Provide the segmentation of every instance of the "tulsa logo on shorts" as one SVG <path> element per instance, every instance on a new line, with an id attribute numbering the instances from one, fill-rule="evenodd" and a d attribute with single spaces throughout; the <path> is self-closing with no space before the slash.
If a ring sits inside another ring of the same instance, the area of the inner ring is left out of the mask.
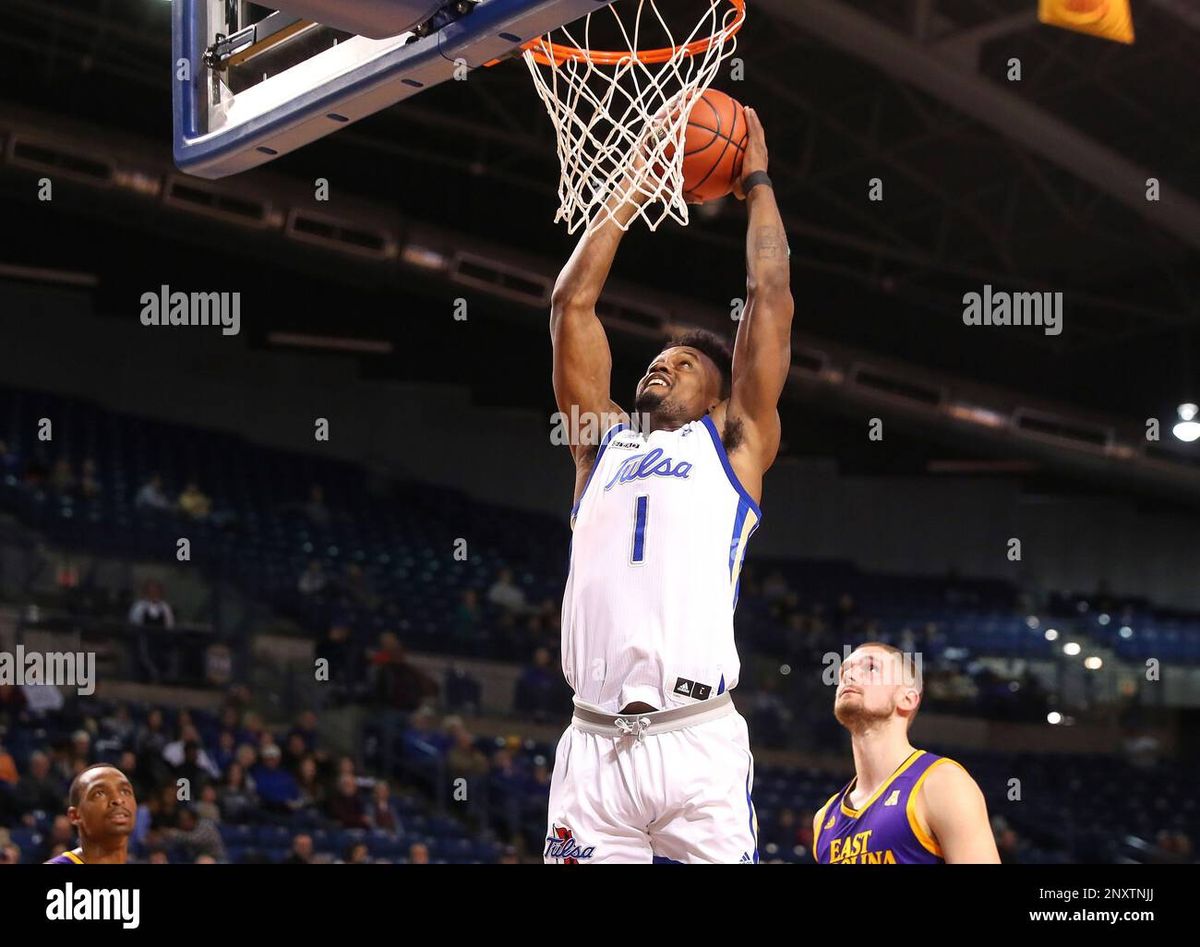
<path id="1" fill-rule="evenodd" d="M 591 858 L 594 853 L 595 845 L 580 849 L 571 829 L 553 824 L 552 833 L 547 838 L 548 844 L 545 853 L 546 857 L 562 859 L 565 864 L 577 864 L 581 860 Z"/>
<path id="2" fill-rule="evenodd" d="M 618 483 L 626 483 L 655 476 L 687 478 L 693 466 L 690 462 L 684 461 L 674 465 L 670 457 L 663 457 L 662 449 L 657 447 L 647 453 L 634 455 L 623 460 L 616 473 L 606 486 L 606 491 Z"/>

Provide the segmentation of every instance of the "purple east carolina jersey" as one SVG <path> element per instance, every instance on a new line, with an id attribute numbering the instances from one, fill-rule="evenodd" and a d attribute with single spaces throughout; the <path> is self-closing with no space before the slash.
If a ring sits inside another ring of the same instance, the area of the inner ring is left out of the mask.
<path id="1" fill-rule="evenodd" d="M 925 777 L 936 765 L 958 765 L 955 761 L 916 749 L 879 788 L 857 810 L 850 807 L 849 795 L 856 781 L 856 777 L 826 803 L 819 813 L 818 831 L 813 846 L 819 864 L 944 864 L 940 846 L 917 821 L 915 809 L 917 797 Z"/>
<path id="2" fill-rule="evenodd" d="M 65 852 L 45 862 L 45 864 L 84 864 L 79 856 L 72 852 Z"/>

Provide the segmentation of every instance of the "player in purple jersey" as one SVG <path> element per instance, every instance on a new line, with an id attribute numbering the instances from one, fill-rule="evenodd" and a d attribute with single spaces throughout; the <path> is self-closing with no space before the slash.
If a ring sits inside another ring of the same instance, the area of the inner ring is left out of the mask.
<path id="1" fill-rule="evenodd" d="M 108 764 L 94 764 L 81 771 L 72 782 L 69 791 L 69 805 L 66 815 L 79 834 L 80 846 L 50 860 L 46 864 L 126 864 L 129 839 L 134 829 L 137 811 L 137 803 L 131 783 L 120 770 Z"/>
<path id="2" fill-rule="evenodd" d="M 856 776 L 816 813 L 813 828 L 813 850 L 817 863 L 831 864 L 1000 863 L 988 818 L 985 800 L 977 784 L 958 762 L 912 747 L 907 733 L 920 705 L 923 687 L 919 663 L 890 645 L 874 642 L 860 645 L 841 665 L 834 710 L 837 719 L 851 734 Z"/>

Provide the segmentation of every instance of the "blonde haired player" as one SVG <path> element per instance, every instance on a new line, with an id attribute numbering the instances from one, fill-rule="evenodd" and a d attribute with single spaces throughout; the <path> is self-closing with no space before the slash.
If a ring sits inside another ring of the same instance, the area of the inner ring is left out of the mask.
<path id="1" fill-rule="evenodd" d="M 818 863 L 827 864 L 1000 863 L 982 792 L 967 771 L 955 761 L 912 747 L 906 735 L 921 702 L 922 686 L 919 665 L 891 645 L 874 642 L 858 646 L 841 665 L 834 707 L 835 717 L 851 734 L 856 776 L 817 812 L 813 826 L 813 852 Z"/>
<path id="2" fill-rule="evenodd" d="M 611 352 L 595 309 L 624 230 L 610 218 L 584 236 L 556 283 L 552 311 L 553 381 L 558 407 L 566 417 L 604 418 L 598 443 L 571 438 L 576 470 L 570 566 L 562 610 L 562 669 L 575 694 L 575 715 L 558 744 L 550 793 L 545 856 L 546 863 L 757 862 L 757 827 L 751 799 L 753 765 L 745 722 L 730 700 L 740 672 L 732 625 L 740 568 L 747 541 L 761 519 L 758 503 L 764 474 L 774 461 L 780 442 L 779 400 L 790 366 L 790 331 L 793 312 L 786 236 L 769 178 L 764 130 L 752 109 L 746 109 L 749 139 L 737 192 L 748 204 L 747 298 L 732 354 L 713 333 L 693 332 L 671 343 L 654 358 L 636 389 L 634 407 L 649 422 L 637 431 L 610 395 Z M 622 189 L 610 200 L 619 222 L 627 224 L 645 196 Z"/>

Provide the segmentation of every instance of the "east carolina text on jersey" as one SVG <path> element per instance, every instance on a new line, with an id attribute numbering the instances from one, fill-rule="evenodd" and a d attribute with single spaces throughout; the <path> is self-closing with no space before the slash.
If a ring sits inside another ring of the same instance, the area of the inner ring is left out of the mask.
<path id="1" fill-rule="evenodd" d="M 740 668 L 732 629 L 740 572 L 748 540 L 761 521 L 761 510 L 735 477 L 714 422 L 707 416 L 672 431 L 636 432 L 619 423 L 604 433 L 585 489 L 572 511 L 570 569 L 562 603 L 562 651 L 564 674 L 579 700 L 614 714 L 630 702 L 641 701 L 662 709 L 690 704 L 736 687 Z M 698 688 L 676 689 L 679 680 L 712 683 L 711 692 Z"/>
<path id="2" fill-rule="evenodd" d="M 855 783 L 853 779 L 818 812 L 817 831 L 813 846 L 817 862 L 823 864 L 905 864 L 944 863 L 941 847 L 921 824 L 916 812 L 916 802 L 927 774 L 939 765 L 959 765 L 952 760 L 921 750 L 915 750 L 857 810 L 850 805 L 850 795 Z"/>

